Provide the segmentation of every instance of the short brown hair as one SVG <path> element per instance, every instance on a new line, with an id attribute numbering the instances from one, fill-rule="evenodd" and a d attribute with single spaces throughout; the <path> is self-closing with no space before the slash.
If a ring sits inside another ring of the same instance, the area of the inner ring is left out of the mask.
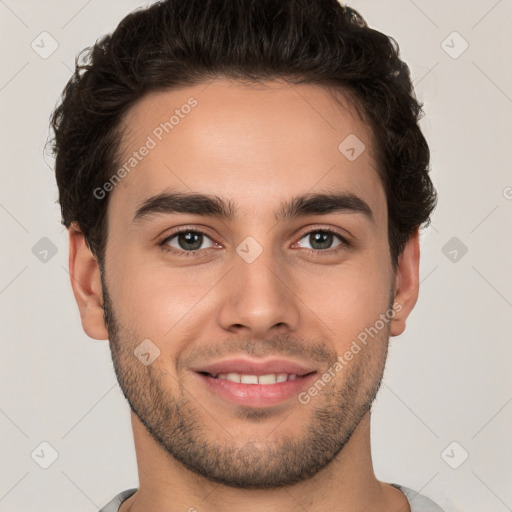
<path id="1" fill-rule="evenodd" d="M 430 151 L 417 122 L 423 116 L 422 106 L 415 97 L 408 67 L 399 57 L 399 47 L 395 40 L 369 27 L 357 11 L 331 0 L 165 0 L 126 15 L 111 35 L 106 35 L 77 57 L 75 71 L 64 89 L 61 102 L 53 112 L 51 122 L 55 135 L 52 144 L 63 224 L 68 228 L 75 221 L 84 234 L 86 242 L 102 265 L 107 235 L 106 214 L 108 199 L 98 201 L 92 191 L 103 185 L 119 168 L 118 153 L 121 134 L 120 123 L 123 116 L 138 99 L 152 91 L 192 85 L 215 78 L 228 78 L 248 82 L 282 79 L 294 84 L 303 83 L 323 85 L 349 91 L 357 102 L 356 107 L 371 129 L 378 158 L 378 170 L 387 198 L 389 247 L 394 268 L 405 244 L 415 230 L 423 224 L 428 225 L 437 201 L 437 195 L 429 176 Z"/>

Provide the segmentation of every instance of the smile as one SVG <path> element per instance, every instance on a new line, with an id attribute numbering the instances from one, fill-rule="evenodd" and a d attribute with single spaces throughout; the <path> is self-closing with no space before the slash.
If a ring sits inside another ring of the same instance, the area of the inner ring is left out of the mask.
<path id="1" fill-rule="evenodd" d="M 223 374 L 212 374 L 205 372 L 195 372 L 208 392 L 217 398 L 230 403 L 247 407 L 263 408 L 281 404 L 292 399 L 296 400 L 300 392 L 309 387 L 317 372 L 315 371 L 302 375 L 283 373 L 268 373 L 259 375 L 231 372 Z"/>
<path id="2" fill-rule="evenodd" d="M 229 372 L 231 373 L 211 374 L 206 374 L 215 379 L 227 380 L 231 382 L 253 385 L 256 384 L 271 385 L 297 379 L 297 374 L 277 373 L 271 373 L 263 375 L 239 374 L 241 373 Z"/>

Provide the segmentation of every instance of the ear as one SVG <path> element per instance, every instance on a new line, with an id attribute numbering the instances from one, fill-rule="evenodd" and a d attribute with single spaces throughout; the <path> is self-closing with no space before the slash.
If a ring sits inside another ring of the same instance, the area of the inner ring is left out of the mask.
<path id="1" fill-rule="evenodd" d="M 108 339 L 108 331 L 105 325 L 103 314 L 103 298 L 99 264 L 87 245 L 83 234 L 75 222 L 68 228 L 69 238 L 69 270 L 73 292 L 79 309 L 82 326 L 86 334 L 93 339 L 102 340 Z"/>
<path id="2" fill-rule="evenodd" d="M 419 227 L 407 242 L 402 253 L 399 257 L 395 278 L 395 294 L 394 305 L 395 315 L 391 321 L 390 326 L 390 336 L 397 336 L 403 333 L 406 327 L 406 320 L 417 302 L 419 291 L 419 260 L 420 256 L 419 239 Z"/>

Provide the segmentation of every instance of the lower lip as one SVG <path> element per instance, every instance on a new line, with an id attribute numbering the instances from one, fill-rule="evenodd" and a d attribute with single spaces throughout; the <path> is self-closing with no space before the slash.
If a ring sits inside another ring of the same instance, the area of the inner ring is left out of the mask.
<path id="1" fill-rule="evenodd" d="M 255 407 L 263 407 L 275 405 L 287 400 L 299 394 L 312 380 L 317 372 L 315 372 L 292 380 L 268 385 L 256 384 L 245 384 L 233 382 L 225 379 L 214 378 L 204 374 L 196 373 L 208 387 L 212 391 L 218 395 L 236 404 Z"/>

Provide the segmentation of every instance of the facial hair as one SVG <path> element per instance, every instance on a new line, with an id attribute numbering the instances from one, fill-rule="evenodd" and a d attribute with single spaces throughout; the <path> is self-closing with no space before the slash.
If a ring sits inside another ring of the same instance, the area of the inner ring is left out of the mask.
<path id="1" fill-rule="evenodd" d="M 284 426 L 278 443 L 255 442 L 250 439 L 229 439 L 222 443 L 214 440 L 208 427 L 211 418 L 201 414 L 201 405 L 188 393 L 183 383 L 169 372 L 158 372 L 154 364 L 146 367 L 134 354 L 134 349 L 144 338 L 119 322 L 107 288 L 104 273 L 101 272 L 105 324 L 108 330 L 113 364 L 118 383 L 131 409 L 155 441 L 171 457 L 193 472 L 213 482 L 240 489 L 267 489 L 284 487 L 306 480 L 328 466 L 342 451 L 365 414 L 369 412 L 381 384 L 389 338 L 388 323 L 337 375 L 307 406 L 298 404 L 294 406 L 310 408 L 309 420 L 299 435 L 292 436 L 286 433 Z M 324 344 L 300 344 L 292 338 L 275 337 L 268 340 L 254 342 L 230 340 L 230 346 L 237 349 L 233 353 L 250 355 L 268 353 L 283 355 L 290 351 L 306 360 L 313 358 L 322 363 L 325 369 L 332 368 L 338 356 Z M 265 409 L 241 408 L 239 415 L 246 421 L 261 422 L 274 412 Z M 171 381 L 175 384 L 172 390 L 168 387 Z M 170 378 L 164 379 L 162 374 L 167 374 Z"/>

